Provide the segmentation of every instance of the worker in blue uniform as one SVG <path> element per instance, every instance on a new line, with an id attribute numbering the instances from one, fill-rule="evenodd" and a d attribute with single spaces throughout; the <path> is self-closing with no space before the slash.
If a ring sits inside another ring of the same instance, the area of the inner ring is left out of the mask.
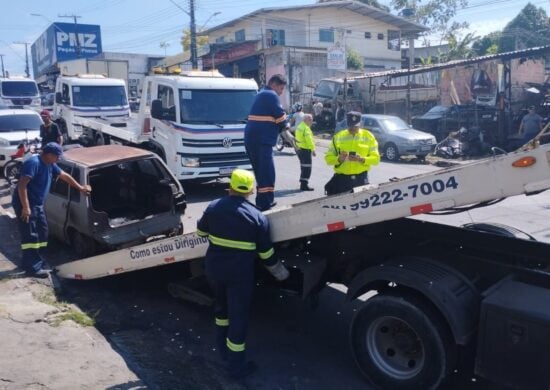
<path id="1" fill-rule="evenodd" d="M 205 264 L 206 276 L 215 294 L 215 321 L 217 332 L 217 344 L 223 359 L 228 361 L 229 375 L 235 379 L 240 379 L 256 370 L 255 364 L 245 358 L 245 341 L 250 307 L 254 286 L 254 267 L 256 258 L 259 257 L 261 262 L 278 281 L 285 280 L 290 274 L 275 255 L 270 236 L 269 220 L 254 206 L 246 200 L 253 191 L 254 185 L 254 175 L 247 170 L 237 169 L 232 172 L 230 180 L 229 195 L 211 202 L 197 224 L 197 235 L 204 237 L 208 237 L 210 244 L 206 254 Z"/>
<path id="2" fill-rule="evenodd" d="M 282 107 L 279 97 L 285 89 L 287 82 L 283 75 L 278 74 L 271 77 L 267 86 L 258 93 L 253 104 L 249 115 L 244 138 L 246 151 L 251 162 L 257 181 L 257 187 L 256 206 L 263 211 L 268 210 L 276 204 L 274 201 L 275 169 L 273 158 L 273 148 L 280 132 L 285 131 L 285 138 L 289 137 L 288 132 L 289 125 L 287 121 L 286 114 Z"/>

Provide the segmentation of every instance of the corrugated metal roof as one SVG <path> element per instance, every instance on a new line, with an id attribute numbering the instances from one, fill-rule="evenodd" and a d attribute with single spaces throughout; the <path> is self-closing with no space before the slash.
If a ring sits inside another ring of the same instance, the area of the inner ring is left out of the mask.
<path id="1" fill-rule="evenodd" d="M 75 148 L 68 150 L 63 153 L 63 157 L 65 160 L 74 162 L 86 166 L 99 166 L 105 164 L 122 160 L 132 159 L 138 157 L 152 156 L 152 152 L 141 149 L 119 145 L 102 145 L 104 146 L 99 146 Z"/>
<path id="2" fill-rule="evenodd" d="M 353 79 L 359 79 L 381 77 L 394 77 L 405 76 L 408 74 L 417 74 L 440 70 L 459 66 L 463 66 L 497 59 L 510 59 L 535 56 L 550 52 L 550 45 L 535 47 L 521 50 L 477 57 L 469 59 L 451 61 L 441 64 L 424 66 L 411 69 L 401 69 L 367 73 L 362 76 L 354 76 Z"/>
<path id="3" fill-rule="evenodd" d="M 212 28 L 201 33 L 201 35 L 206 35 L 223 28 L 233 26 L 242 21 L 265 14 L 279 12 L 296 11 L 306 9 L 333 8 L 344 9 L 361 14 L 397 27 L 404 33 L 413 34 L 417 34 L 428 30 L 428 28 L 422 25 L 392 14 L 371 6 L 355 1 L 332 1 L 334 2 L 314 3 L 316 4 L 286 7 L 273 7 L 260 9 Z"/>

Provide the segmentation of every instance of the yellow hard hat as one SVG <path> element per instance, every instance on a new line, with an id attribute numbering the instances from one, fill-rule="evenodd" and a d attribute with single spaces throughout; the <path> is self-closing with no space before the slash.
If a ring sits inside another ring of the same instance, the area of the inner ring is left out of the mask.
<path id="1" fill-rule="evenodd" d="M 230 188 L 237 192 L 246 194 L 252 192 L 254 187 L 254 181 L 255 179 L 253 173 L 249 171 L 241 169 L 236 169 L 231 173 L 230 184 Z"/>

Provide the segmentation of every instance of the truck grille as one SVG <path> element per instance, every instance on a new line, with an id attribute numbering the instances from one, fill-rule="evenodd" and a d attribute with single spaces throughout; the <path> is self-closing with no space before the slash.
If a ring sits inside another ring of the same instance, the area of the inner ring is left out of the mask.
<path id="1" fill-rule="evenodd" d="M 32 99 L 30 98 L 12 98 L 11 100 L 14 105 L 29 105 L 32 103 Z"/>
<path id="2" fill-rule="evenodd" d="M 186 147 L 201 148 L 220 147 L 224 147 L 228 144 L 227 140 L 223 139 L 204 140 L 190 139 L 182 138 L 182 146 Z M 230 141 L 230 146 L 235 147 L 244 146 L 244 139 L 232 139 L 227 137 Z"/>

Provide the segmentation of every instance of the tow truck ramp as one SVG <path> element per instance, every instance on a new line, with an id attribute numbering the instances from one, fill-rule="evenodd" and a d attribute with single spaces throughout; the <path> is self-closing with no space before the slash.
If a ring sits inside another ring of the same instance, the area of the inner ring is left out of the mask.
<path id="1" fill-rule="evenodd" d="M 320 198 L 277 208 L 266 213 L 270 221 L 273 241 L 278 242 L 330 232 L 456 207 L 465 206 L 523 194 L 530 195 L 550 188 L 550 143 L 527 150 L 493 156 L 479 161 L 386 183 L 355 188 L 354 192 Z M 59 265 L 56 269 L 60 277 L 75 279 L 91 279 L 200 258 L 205 255 L 209 240 L 191 232 L 185 234 L 146 243 Z"/>

